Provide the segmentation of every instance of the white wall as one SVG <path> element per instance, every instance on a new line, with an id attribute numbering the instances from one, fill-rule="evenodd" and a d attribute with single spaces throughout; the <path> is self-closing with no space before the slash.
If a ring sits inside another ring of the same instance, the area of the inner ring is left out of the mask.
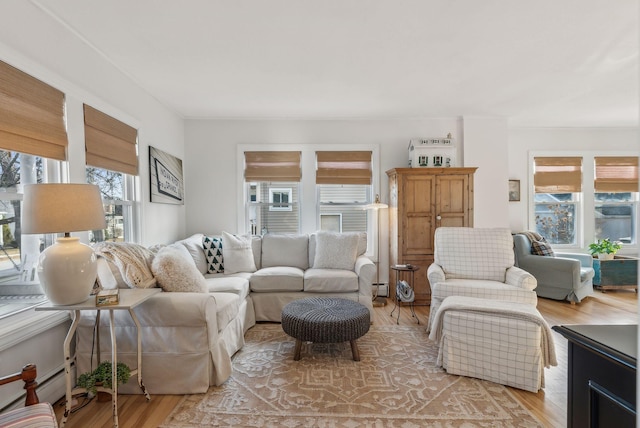
<path id="1" fill-rule="evenodd" d="M 183 119 L 166 108 L 84 43 L 68 29 L 30 2 L 19 0 L 0 1 L 0 59 L 65 92 L 67 99 L 67 114 L 69 141 L 69 169 L 71 182 L 84 182 L 84 163 L 85 159 L 82 104 L 87 103 L 139 130 L 139 182 L 142 204 L 142 219 L 140 227 L 140 239 L 143 244 L 164 243 L 183 237 L 185 233 L 185 206 L 150 204 L 149 184 L 148 146 L 152 145 L 180 158 L 184 157 L 184 124 Z"/>
<path id="2" fill-rule="evenodd" d="M 509 130 L 508 162 L 509 168 L 509 179 L 520 179 L 521 189 L 521 202 L 509 202 L 509 226 L 514 231 L 528 230 L 529 193 L 533 185 L 529 178 L 530 171 L 529 158 L 529 152 L 591 152 L 596 151 L 603 155 L 609 154 L 614 155 L 618 152 L 633 153 L 639 154 L 638 128 L 559 128 L 551 129 L 515 128 Z"/>
<path id="3" fill-rule="evenodd" d="M 479 167 L 474 178 L 475 203 L 474 210 L 474 227 L 508 227 L 508 163 L 507 119 L 502 117 L 474 117 L 464 116 L 464 153 L 465 165 Z"/>

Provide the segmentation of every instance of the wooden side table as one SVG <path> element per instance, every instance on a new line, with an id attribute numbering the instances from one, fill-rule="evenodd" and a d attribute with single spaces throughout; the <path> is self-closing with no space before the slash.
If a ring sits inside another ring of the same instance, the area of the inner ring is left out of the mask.
<path id="1" fill-rule="evenodd" d="M 409 280 L 408 282 L 409 286 L 413 289 L 415 277 L 415 272 L 419 270 L 421 267 L 413 265 L 408 264 L 404 265 L 392 265 L 390 268 L 395 271 L 396 277 L 396 284 L 401 280 L 403 275 L 407 275 Z M 399 324 L 400 308 L 400 301 L 396 292 L 394 290 L 394 307 L 390 315 L 393 317 L 394 310 L 398 309 L 397 324 Z M 415 313 L 414 309 L 414 305 L 415 297 L 413 301 L 409 302 L 412 316 L 416 319 L 418 324 L 420 324 L 419 319 Z"/>
<path id="2" fill-rule="evenodd" d="M 147 401 L 151 400 L 142 380 L 141 327 L 133 309 L 140 304 L 161 290 L 157 288 L 151 289 L 120 289 L 119 294 L 119 301 L 118 305 L 100 306 L 95 306 L 95 296 L 91 296 L 86 302 L 73 305 L 57 305 L 47 304 L 36 307 L 36 311 L 58 311 L 63 310 L 72 311 L 73 321 L 64 342 L 66 397 L 65 410 L 60 424 L 61 428 L 65 425 L 71 410 L 71 405 L 73 394 L 83 392 L 84 388 L 72 388 L 71 367 L 72 358 L 70 352 L 70 345 L 80 320 L 81 311 L 86 310 L 97 311 L 97 325 L 100 326 L 99 319 L 101 311 L 109 311 L 112 354 L 112 379 L 117 379 L 117 353 L 114 316 L 114 310 L 127 310 L 135 323 L 137 330 L 137 368 L 131 371 L 131 375 L 137 375 L 138 384 L 146 397 Z M 118 428 L 117 399 L 117 382 L 113 383 L 113 388 L 97 388 L 102 391 L 110 392 L 112 396 L 113 419 L 114 427 Z M 98 330 L 95 335 L 100 335 Z"/>

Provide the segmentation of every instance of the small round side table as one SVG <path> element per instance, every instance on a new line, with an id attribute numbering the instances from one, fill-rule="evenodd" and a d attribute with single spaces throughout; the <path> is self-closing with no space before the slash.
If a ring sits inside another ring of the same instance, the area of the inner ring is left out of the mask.
<path id="1" fill-rule="evenodd" d="M 414 273 L 420 269 L 420 267 L 414 265 L 406 264 L 404 265 L 392 265 L 390 268 L 395 271 L 396 275 L 396 284 L 400 281 L 402 273 L 407 273 L 409 280 L 408 284 L 413 290 L 414 279 Z M 399 324 L 400 308 L 400 302 L 398 298 L 397 292 L 394 292 L 395 299 L 394 300 L 394 307 L 390 315 L 392 317 L 395 310 L 398 309 L 397 324 Z M 416 319 L 419 325 L 420 323 L 419 319 L 415 313 L 414 308 L 414 301 L 409 302 L 412 317 Z"/>

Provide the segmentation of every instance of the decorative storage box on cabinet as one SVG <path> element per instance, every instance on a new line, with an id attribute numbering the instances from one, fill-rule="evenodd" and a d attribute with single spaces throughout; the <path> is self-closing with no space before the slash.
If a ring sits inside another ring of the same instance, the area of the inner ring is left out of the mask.
<path id="1" fill-rule="evenodd" d="M 419 305 L 429 305 L 431 300 L 431 290 L 426 274 L 429 265 L 433 262 L 435 228 L 442 226 L 450 226 L 473 227 L 473 174 L 477 168 L 473 167 L 461 168 L 451 167 L 449 168 L 395 168 L 386 172 L 389 178 L 389 261 L 391 265 L 411 264 L 420 267 L 420 274 L 415 276 L 415 284 L 412 284 L 415 294 L 415 303 Z M 390 287 L 391 298 L 395 298 L 395 287 Z M 389 284 L 394 284 L 394 279 L 390 271 Z"/>

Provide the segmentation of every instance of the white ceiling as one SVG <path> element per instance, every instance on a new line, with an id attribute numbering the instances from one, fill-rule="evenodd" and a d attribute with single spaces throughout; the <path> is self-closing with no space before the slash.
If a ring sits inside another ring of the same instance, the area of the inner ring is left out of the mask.
<path id="1" fill-rule="evenodd" d="M 508 116 L 512 126 L 637 126 L 639 113 L 638 104 L 638 10 L 638 0 L 191 0 L 33 0 L 165 105 L 186 118 L 401 118 L 488 115 Z"/>

